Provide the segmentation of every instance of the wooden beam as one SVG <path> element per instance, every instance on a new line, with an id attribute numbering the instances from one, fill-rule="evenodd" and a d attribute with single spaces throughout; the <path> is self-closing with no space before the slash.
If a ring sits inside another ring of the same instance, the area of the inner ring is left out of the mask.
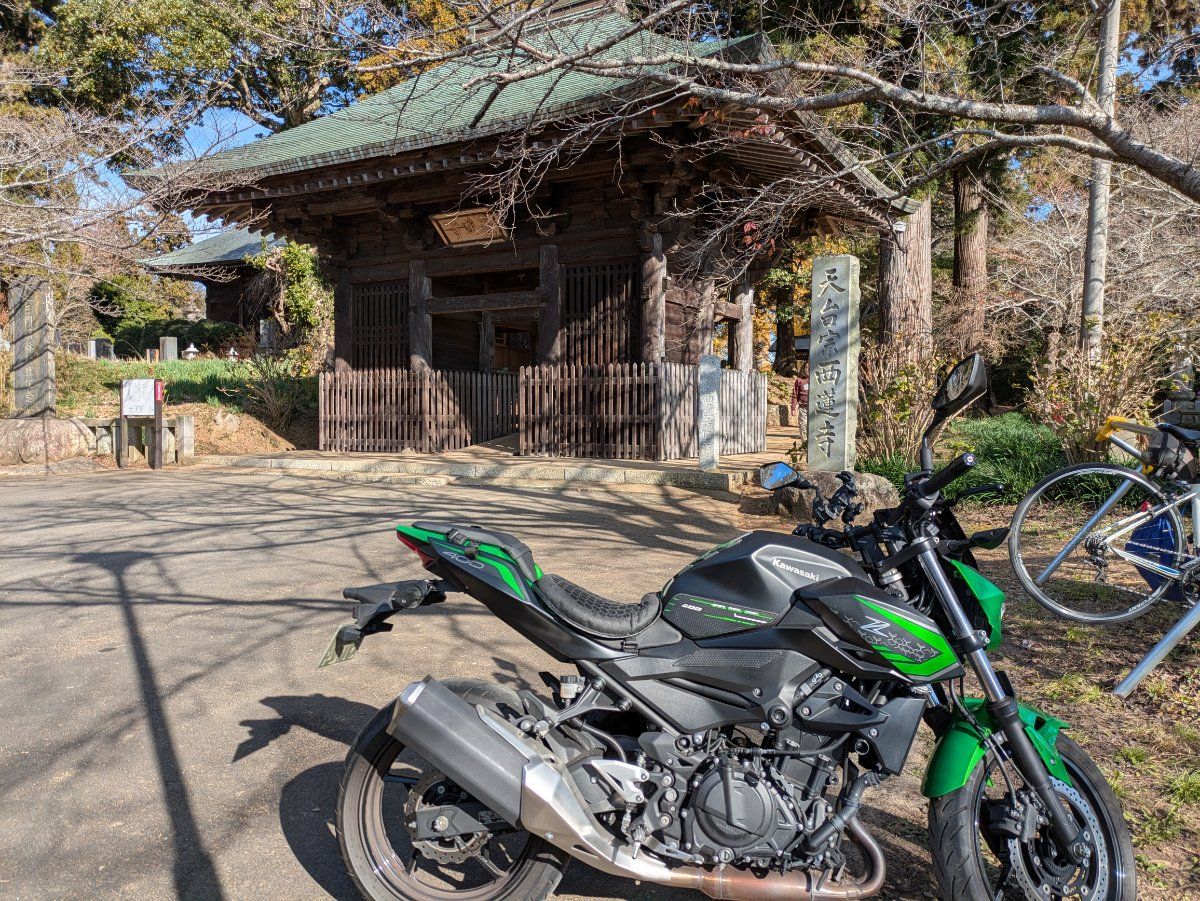
<path id="1" fill-rule="evenodd" d="M 425 310 L 430 313 L 443 313 L 489 311 L 495 311 L 539 306 L 546 302 L 546 296 L 540 291 L 525 291 L 443 297 L 429 297 L 425 303 Z"/>
<path id="2" fill-rule="evenodd" d="M 538 363 L 551 364 L 560 362 L 562 353 L 562 303 L 558 246 L 552 244 L 542 245 L 539 254 L 539 282 L 540 292 L 545 298 L 538 324 Z"/>
<path id="3" fill-rule="evenodd" d="M 717 320 L 730 320 L 737 321 L 741 319 L 743 314 L 743 309 L 737 302 L 718 301 L 714 301 L 714 318 Z"/>
<path id="4" fill-rule="evenodd" d="M 663 252 L 661 235 L 653 234 L 650 238 L 650 249 L 642 258 L 642 289 L 641 293 L 642 309 L 642 362 L 659 362 L 665 359 L 666 315 L 665 281 L 666 271 L 666 258 Z"/>
<path id="5" fill-rule="evenodd" d="M 426 308 L 431 289 L 430 279 L 426 276 L 424 262 L 420 260 L 412 260 L 409 264 L 409 294 L 408 329 L 410 357 L 409 362 L 410 368 L 415 371 L 432 369 L 432 326 L 431 317 Z"/>
<path id="6" fill-rule="evenodd" d="M 490 372 L 494 370 L 495 347 L 495 328 L 492 313 L 485 311 L 481 313 L 479 356 L 481 372 Z"/>
<path id="7" fill-rule="evenodd" d="M 737 287 L 734 296 L 734 305 L 740 308 L 741 314 L 737 320 L 731 323 L 729 331 L 729 357 L 732 368 L 743 372 L 752 370 L 754 364 L 753 337 L 753 312 L 754 290 L 748 283 L 744 282 Z"/>

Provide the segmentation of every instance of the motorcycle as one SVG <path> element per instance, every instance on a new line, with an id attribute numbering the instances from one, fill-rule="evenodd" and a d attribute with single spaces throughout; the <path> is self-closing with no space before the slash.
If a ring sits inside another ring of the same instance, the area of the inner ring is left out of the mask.
<path id="1" fill-rule="evenodd" d="M 322 663 L 349 659 L 367 635 L 390 630 L 393 615 L 465 592 L 572 671 L 542 676 L 551 696 L 469 680 L 422 679 L 409 685 L 364 728 L 348 754 L 338 799 L 337 834 L 349 873 L 366 899 L 546 899 L 571 859 L 616 876 L 694 890 L 717 899 L 858 899 L 879 894 L 887 872 L 882 848 L 859 816 L 866 797 L 903 771 L 922 722 L 937 738 L 921 789 L 929 801 L 930 848 L 942 896 L 955 899 L 1072 898 L 1132 901 L 1136 896 L 1135 854 L 1119 802 L 1090 757 L 1065 734 L 1063 721 L 1022 704 L 987 654 L 1000 644 L 1005 596 L 975 568 L 972 549 L 999 547 L 1007 529 L 965 535 L 943 491 L 976 462 L 966 453 L 934 472 L 931 441 L 942 423 L 987 392 L 986 364 L 975 354 L 956 365 L 934 398 L 934 422 L 922 440 L 921 470 L 907 477 L 902 502 L 857 527 L 856 481 L 846 472 L 830 498 L 815 492 L 814 522 L 792 533 L 753 531 L 711 549 L 637 603 L 617 603 L 541 569 L 527 546 L 509 534 L 471 525 L 424 521 L 398 527 L 398 536 L 434 577 L 345 590 L 357 603 L 354 623 L 339 628 Z M 759 471 L 763 487 L 808 486 L 788 463 L 774 463 Z M 968 669 L 982 688 L 982 697 L 963 696 Z"/>

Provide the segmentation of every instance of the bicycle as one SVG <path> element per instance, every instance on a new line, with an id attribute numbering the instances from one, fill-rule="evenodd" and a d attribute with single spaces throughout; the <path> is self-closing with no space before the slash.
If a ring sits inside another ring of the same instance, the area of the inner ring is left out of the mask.
<path id="1" fill-rule="evenodd" d="M 1090 624 L 1117 624 L 1139 616 L 1163 598 L 1188 602 L 1192 607 L 1114 691 L 1124 698 L 1200 621 L 1200 604 L 1195 603 L 1200 592 L 1200 461 L 1200 432 L 1167 423 L 1150 426 L 1111 416 L 1096 437 L 1120 449 L 1141 464 L 1139 470 L 1108 462 L 1084 463 L 1064 468 L 1043 479 L 1017 506 L 1008 539 L 1013 569 L 1026 592 L 1048 610 L 1069 619 Z M 1123 431 L 1147 436 L 1148 447 L 1144 451 L 1118 436 Z M 1181 511 L 1185 512 L 1191 528 L 1185 531 Z"/>

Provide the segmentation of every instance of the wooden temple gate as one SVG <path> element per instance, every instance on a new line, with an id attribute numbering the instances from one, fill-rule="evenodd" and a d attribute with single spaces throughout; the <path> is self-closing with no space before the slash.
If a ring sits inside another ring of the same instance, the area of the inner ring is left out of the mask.
<path id="1" fill-rule="evenodd" d="M 574 364 L 522 368 L 520 375 L 518 422 L 519 454 L 615 459 L 671 460 L 698 456 L 698 366 L 670 363 L 633 363 L 591 367 Z M 765 450 L 767 393 L 766 374 L 723 369 L 719 398 L 721 454 L 755 453 Z"/>

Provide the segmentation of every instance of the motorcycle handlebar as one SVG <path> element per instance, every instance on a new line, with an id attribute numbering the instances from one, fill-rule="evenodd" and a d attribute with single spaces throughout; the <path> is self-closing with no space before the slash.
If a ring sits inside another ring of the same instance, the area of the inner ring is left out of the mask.
<path id="1" fill-rule="evenodd" d="M 969 472 L 977 463 L 975 454 L 967 452 L 954 459 L 943 468 L 932 475 L 926 480 L 917 485 L 915 490 L 918 495 L 925 499 L 933 498 L 951 483 Z"/>

